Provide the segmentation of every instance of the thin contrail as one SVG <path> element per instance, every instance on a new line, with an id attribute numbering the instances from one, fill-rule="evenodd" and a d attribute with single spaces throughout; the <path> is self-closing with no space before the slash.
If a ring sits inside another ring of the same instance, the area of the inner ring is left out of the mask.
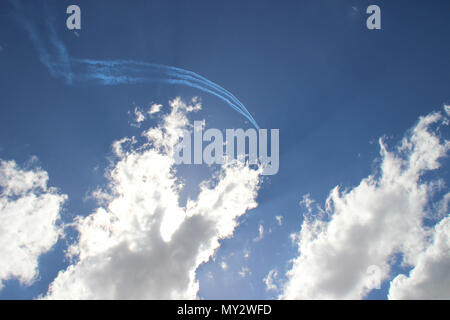
<path id="1" fill-rule="evenodd" d="M 131 61 L 118 61 L 115 63 L 126 64 L 135 64 L 139 66 L 144 66 L 152 68 L 161 69 L 169 76 L 180 77 L 185 80 L 198 82 L 204 84 L 221 92 L 222 94 L 230 99 L 237 105 L 250 117 L 252 117 L 243 104 L 233 95 L 227 90 L 221 87 L 213 82 L 202 76 L 190 71 L 175 67 L 162 65 L 151 63 Z M 85 59 L 84 61 L 91 63 L 96 62 L 94 61 Z M 98 63 L 100 61 L 95 61 Z"/>
<path id="2" fill-rule="evenodd" d="M 74 63 L 91 66 L 85 74 L 90 76 L 90 80 L 97 80 L 101 81 L 106 85 L 114 85 L 120 83 L 161 82 L 166 83 L 183 85 L 199 89 L 203 91 L 211 94 L 223 100 L 234 109 L 246 117 L 257 127 L 257 125 L 253 118 L 239 100 L 229 92 L 216 84 L 190 71 L 172 67 L 150 63 L 143 63 L 132 61 L 100 61 L 85 59 L 72 59 Z M 123 77 L 125 74 L 134 76 Z"/>
<path id="3" fill-rule="evenodd" d="M 47 68 L 53 77 L 62 77 L 68 84 L 85 83 L 91 82 L 103 85 L 135 84 L 140 83 L 151 83 L 155 82 L 188 86 L 216 96 L 249 120 L 252 125 L 259 129 L 258 125 L 246 108 L 236 97 L 224 88 L 202 76 L 190 71 L 175 67 L 152 63 L 129 60 L 122 60 L 110 61 L 87 59 L 76 59 L 71 57 L 66 47 L 58 37 L 52 21 L 48 19 L 45 26 L 50 36 L 47 44 L 40 35 L 37 26 L 25 17 L 24 9 L 19 1 L 11 0 L 17 12 L 17 18 L 24 27 L 37 50 L 40 60 Z"/>

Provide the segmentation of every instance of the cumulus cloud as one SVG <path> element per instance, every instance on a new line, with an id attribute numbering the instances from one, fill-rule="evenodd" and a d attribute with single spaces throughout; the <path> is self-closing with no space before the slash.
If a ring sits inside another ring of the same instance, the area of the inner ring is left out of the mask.
<path id="1" fill-rule="evenodd" d="M 423 252 L 419 254 L 415 268 L 410 272 L 409 276 L 403 275 L 399 275 L 392 281 L 388 295 L 390 299 L 450 299 L 450 216 L 445 218 L 435 227 L 435 231 L 433 237 L 433 243 Z"/>
<path id="2" fill-rule="evenodd" d="M 450 142 L 439 137 L 438 126 L 448 125 L 448 118 L 440 113 L 433 113 L 421 118 L 415 127 L 410 130 L 399 146 L 392 151 L 388 151 L 384 141 L 380 138 L 381 160 L 378 172 L 363 179 L 359 185 L 349 190 L 341 190 L 338 186 L 332 190 L 323 209 L 314 210 L 313 203 L 307 195 L 302 202 L 307 210 L 300 232 L 292 237 L 298 246 L 299 254 L 293 261 L 292 267 L 287 273 L 287 279 L 280 298 L 295 299 L 355 299 L 362 298 L 370 292 L 373 274 L 368 271 L 376 265 L 380 282 L 389 279 L 394 255 L 401 256 L 401 263 L 406 266 L 416 266 L 408 278 L 401 276 L 394 280 L 390 297 L 407 297 L 406 291 L 414 288 L 417 292 L 408 296 L 422 296 L 440 286 L 448 287 L 448 269 L 450 256 L 448 252 L 448 222 L 444 221 L 435 229 L 424 226 L 423 219 L 437 214 L 429 211 L 431 200 L 437 184 L 442 183 L 423 178 L 425 173 L 440 168 L 440 160 L 448 153 Z M 444 292 L 436 289 L 435 296 L 440 296 Z M 427 274 L 438 271 L 442 272 L 432 277 Z M 430 242 L 434 236 L 434 245 Z"/>
<path id="3" fill-rule="evenodd" d="M 54 246 L 62 232 L 59 222 L 61 208 L 67 197 L 61 194 L 54 188 L 48 188 L 48 173 L 38 168 L 24 169 L 19 167 L 15 161 L 5 161 L 0 159 L 0 283 L 0 290 L 4 280 L 15 278 L 24 284 L 31 284 L 38 275 L 38 259 L 40 255 L 48 251 Z"/>
<path id="4" fill-rule="evenodd" d="M 105 204 L 86 217 L 79 217 L 75 224 L 79 233 L 79 239 L 68 251 L 75 257 L 76 262 L 60 273 L 50 286 L 46 298 L 71 299 L 196 299 L 199 286 L 196 276 L 197 267 L 211 258 L 219 246 L 219 240 L 232 236 L 237 224 L 237 218 L 256 206 L 256 198 L 262 170 L 251 169 L 238 161 L 224 164 L 217 176 L 201 184 L 197 199 L 189 199 L 183 208 L 179 203 L 179 194 L 183 187 L 176 176 L 174 156 L 177 144 L 183 136 L 185 128 L 191 128 L 186 113 L 200 109 L 201 105 L 195 101 L 190 106 L 178 98 L 170 102 L 171 111 L 163 116 L 160 125 L 142 132 L 146 142 L 141 145 L 128 144 L 126 149 L 122 143 L 115 144 L 118 158 L 109 171 L 109 186 L 103 199 L 107 199 Z M 126 142 L 135 140 L 130 138 L 121 141 Z"/>

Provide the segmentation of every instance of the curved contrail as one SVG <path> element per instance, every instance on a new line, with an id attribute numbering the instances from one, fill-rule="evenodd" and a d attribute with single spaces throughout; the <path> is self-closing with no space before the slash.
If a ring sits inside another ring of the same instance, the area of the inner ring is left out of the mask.
<path id="1" fill-rule="evenodd" d="M 114 85 L 120 83 L 164 82 L 165 83 L 184 85 L 202 90 L 216 96 L 224 101 L 237 111 L 246 117 L 256 127 L 258 127 L 254 119 L 240 101 L 228 91 L 207 79 L 193 72 L 182 69 L 158 64 L 141 62 L 120 60 L 112 61 L 105 61 L 86 59 L 73 59 L 73 64 L 87 65 L 88 69 L 84 74 L 88 76 L 83 80 L 97 80 L 102 82 L 106 85 Z"/>
<path id="2" fill-rule="evenodd" d="M 40 60 L 48 69 L 51 75 L 55 77 L 62 77 L 69 84 L 92 82 L 103 85 L 111 85 L 145 83 L 155 82 L 188 86 L 216 96 L 249 120 L 254 127 L 259 129 L 258 125 L 246 108 L 235 96 L 221 86 L 194 72 L 180 68 L 152 63 L 129 60 L 118 60 L 114 61 L 72 58 L 68 52 L 66 47 L 58 37 L 51 19 L 46 20 L 46 27 L 49 34 L 48 44 L 40 35 L 37 27 L 25 15 L 21 2 L 11 0 L 17 12 L 17 17 L 26 30 L 38 52 Z"/>

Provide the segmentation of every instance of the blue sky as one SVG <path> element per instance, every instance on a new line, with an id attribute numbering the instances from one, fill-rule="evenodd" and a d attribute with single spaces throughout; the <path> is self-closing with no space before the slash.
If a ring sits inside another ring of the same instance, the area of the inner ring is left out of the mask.
<path id="1" fill-rule="evenodd" d="M 49 20 L 71 57 L 82 59 L 109 60 L 131 60 L 173 66 L 195 72 L 224 87 L 240 100 L 262 128 L 280 128 L 280 169 L 277 175 L 265 177 L 257 196 L 258 207 L 239 217 L 240 224 L 231 238 L 220 240 L 221 245 L 212 258 L 197 269 L 199 284 L 198 297 L 208 299 L 225 298 L 274 299 L 282 292 L 267 289 L 263 280 L 271 270 L 277 270 L 279 287 L 286 281 L 285 273 L 292 267 L 290 261 L 299 255 L 289 236 L 301 229 L 305 208 L 298 204 L 306 194 L 322 205 L 335 185 L 350 189 L 359 185 L 361 180 L 377 170 L 380 160 L 378 139 L 384 136 L 389 147 L 394 148 L 421 117 L 436 111 L 443 112 L 443 106 L 450 103 L 449 1 L 265 1 L 132 1 L 64 1 L 23 1 L 27 18 L 46 36 L 46 24 Z M 15 18 L 16 10 L 7 0 L 0 3 L 0 159 L 14 161 L 25 168 L 31 157 L 36 155 L 35 165 L 48 172 L 49 184 L 69 196 L 60 213 L 63 222 L 70 223 L 77 216 L 88 216 L 99 204 L 85 196 L 107 182 L 104 175 L 112 157 L 111 142 L 132 135 L 139 135 L 142 129 L 131 126 L 135 107 L 146 108 L 153 103 L 164 104 L 163 110 L 168 111 L 168 101 L 178 96 L 187 101 L 198 95 L 203 105 L 202 111 L 189 116 L 191 120 L 205 118 L 208 126 L 218 128 L 250 128 L 248 121 L 215 96 L 186 86 L 155 82 L 111 86 L 94 83 L 69 84 L 60 77 L 52 76 L 20 21 Z M 58 272 L 71 264 L 63 255 L 68 243 L 76 241 L 76 232 L 68 230 L 69 234 L 39 259 L 39 278 L 31 285 L 20 284 L 15 278 L 5 280 L 0 295 L 3 299 L 34 298 L 45 293 Z M 77 34 L 65 27 L 67 5 L 79 4 L 82 14 L 82 28 Z M 181 169 L 191 194 L 198 192 L 198 182 L 211 170 L 196 167 Z M 365 22 L 368 16 L 364 11 L 372 3 L 381 7 L 381 30 L 367 30 Z M 448 161 L 442 160 L 440 171 L 422 178 L 449 180 Z M 385 280 L 381 289 L 370 293 L 368 298 L 386 298 L 392 276 Z M 393 263 L 393 274 L 409 272 L 412 267 Z M 262 240 L 256 241 L 260 224 L 264 229 Z M 242 277 L 237 273 L 248 267 L 249 274 Z M 158 119 L 152 118 L 145 126 L 155 126 Z M 283 222 L 280 226 L 274 216 L 283 216 Z M 448 191 L 444 187 L 436 197 Z M 440 132 L 448 135 L 448 127 Z"/>

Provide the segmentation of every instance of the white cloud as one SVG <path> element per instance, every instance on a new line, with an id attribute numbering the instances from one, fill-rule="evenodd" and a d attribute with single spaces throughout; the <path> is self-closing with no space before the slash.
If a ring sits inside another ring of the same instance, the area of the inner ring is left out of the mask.
<path id="1" fill-rule="evenodd" d="M 109 194 L 101 199 L 109 199 L 105 205 L 86 217 L 79 217 L 76 223 L 79 234 L 79 241 L 71 247 L 70 252 L 78 257 L 78 261 L 60 273 L 50 286 L 46 298 L 113 299 L 191 299 L 196 298 L 199 286 L 196 277 L 196 270 L 199 265 L 209 260 L 219 246 L 219 240 L 232 236 L 237 223 L 237 218 L 257 205 L 255 200 L 262 170 L 254 170 L 237 162 L 225 164 L 213 183 L 202 182 L 197 200 L 188 200 L 185 207 L 180 207 L 178 200 L 182 186 L 175 176 L 174 147 L 183 135 L 183 129 L 189 125 L 186 112 L 200 110 L 201 104 L 187 105 L 178 98 L 170 102 L 171 112 L 163 117 L 160 125 L 142 133 L 148 142 L 138 147 L 131 145 L 128 150 L 120 149 L 117 161 L 109 173 Z"/>
<path id="2" fill-rule="evenodd" d="M 243 266 L 239 272 L 238 271 L 238 275 L 242 278 L 244 278 L 248 275 L 251 274 L 250 269 L 248 267 L 244 266 Z"/>
<path id="3" fill-rule="evenodd" d="M 134 113 L 135 117 L 135 121 L 136 123 L 140 123 L 144 121 L 145 121 L 146 118 L 142 111 L 142 110 L 138 109 L 140 108 L 135 108 Z"/>
<path id="4" fill-rule="evenodd" d="M 363 298 L 372 288 L 368 285 L 371 275 L 367 271 L 370 266 L 378 266 L 380 281 L 389 277 L 391 259 L 395 253 L 402 254 L 402 264 L 419 267 L 433 230 L 423 226 L 423 219 L 430 215 L 427 210 L 435 184 L 422 178 L 424 173 L 439 168 L 439 160 L 448 153 L 450 141 L 441 141 L 433 128 L 448 123 L 446 117 L 439 113 L 433 113 L 421 119 L 402 141 L 401 145 L 394 151 L 390 152 L 380 138 L 381 155 L 380 172 L 363 179 L 358 186 L 348 191 L 340 191 L 339 186 L 332 190 L 326 202 L 325 210 L 319 209 L 314 216 L 309 195 L 303 201 L 309 213 L 305 217 L 301 230 L 294 239 L 299 247 L 299 256 L 294 259 L 292 267 L 287 274 L 288 279 L 279 298 L 296 299 L 352 299 Z M 440 268 L 448 266 L 448 254 L 442 261 L 438 261 Z M 413 287 L 412 283 L 419 280 L 411 280 L 403 286 Z M 396 284 L 405 283 L 400 277 Z"/>
<path id="5" fill-rule="evenodd" d="M 128 114 L 132 115 L 132 120 L 130 124 L 132 126 L 138 128 L 140 128 L 141 124 L 146 120 L 146 116 L 140 107 L 135 107 L 133 112 L 129 111 Z"/>
<path id="6" fill-rule="evenodd" d="M 148 114 L 154 114 L 160 112 L 161 108 L 162 108 L 162 104 L 152 104 L 148 111 Z"/>
<path id="7" fill-rule="evenodd" d="M 279 226 L 282 226 L 283 222 L 283 216 L 276 216 L 275 218 Z"/>
<path id="8" fill-rule="evenodd" d="M 272 270 L 270 270 L 266 277 L 263 280 L 263 281 L 266 286 L 266 291 L 276 291 L 279 289 L 275 282 L 276 282 L 278 276 L 278 272 L 274 269 Z"/>
<path id="9" fill-rule="evenodd" d="M 409 276 L 401 275 L 397 276 L 391 283 L 389 294 L 389 299 L 450 299 L 450 216 L 445 218 L 436 226 L 434 234 L 433 243 L 423 252 L 419 254 L 415 268 L 410 272 Z"/>
<path id="10" fill-rule="evenodd" d="M 310 212 L 312 211 L 312 206 L 315 202 L 311 197 L 309 193 L 304 195 L 303 195 L 302 199 L 299 204 L 303 206 Z"/>
<path id="11" fill-rule="evenodd" d="M 442 199 L 437 203 L 436 208 L 435 207 L 437 217 L 445 217 L 450 211 L 450 192 L 448 192 L 448 193 L 444 195 Z"/>
<path id="12" fill-rule="evenodd" d="M 263 239 L 264 235 L 264 226 L 261 224 L 259 224 L 258 231 L 258 236 L 252 240 L 255 242 L 258 242 Z"/>
<path id="13" fill-rule="evenodd" d="M 61 230 L 59 224 L 61 206 L 67 197 L 58 193 L 56 189 L 47 187 L 48 177 L 47 172 L 37 168 L 27 170 L 21 168 L 13 161 L 0 160 L 0 265 L 0 289 L 4 280 L 15 278 L 24 284 L 31 284 L 36 278 L 38 274 L 38 259 L 40 255 L 50 250 L 58 240 Z"/>
<path id="14" fill-rule="evenodd" d="M 444 105 L 444 111 L 448 114 L 446 115 L 450 115 L 450 105 Z"/>
<path id="15" fill-rule="evenodd" d="M 228 269 L 228 266 L 226 262 L 224 261 L 223 260 L 220 264 L 221 269 L 225 271 L 226 270 Z"/>
<path id="16" fill-rule="evenodd" d="M 129 147 L 131 145 L 136 143 L 136 141 L 135 137 L 129 138 L 126 137 L 119 140 L 113 142 L 112 147 L 112 149 L 115 155 L 119 157 L 123 157 L 124 156 L 124 152 L 123 148 L 127 146 Z"/>

